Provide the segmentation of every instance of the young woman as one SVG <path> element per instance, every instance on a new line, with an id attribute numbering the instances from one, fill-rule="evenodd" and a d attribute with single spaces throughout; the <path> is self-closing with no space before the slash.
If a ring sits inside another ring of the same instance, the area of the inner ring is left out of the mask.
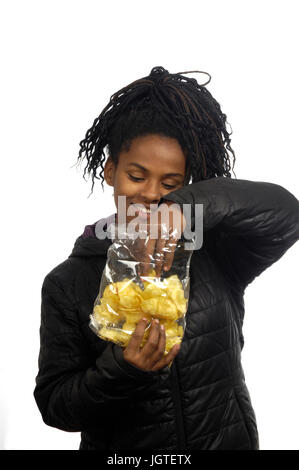
<path id="1" fill-rule="evenodd" d="M 203 220 L 204 238 L 202 247 L 192 253 L 190 267 L 190 294 L 183 341 L 164 357 L 165 331 L 153 321 L 147 343 L 140 349 L 140 342 L 146 327 L 144 319 L 139 322 L 127 348 L 100 339 L 90 330 L 89 319 L 98 291 L 111 239 L 97 239 L 94 224 L 86 227 L 84 232 L 77 240 L 70 256 L 46 276 L 42 289 L 41 347 L 34 395 L 45 424 L 64 430 L 81 432 L 81 449 L 120 450 L 218 450 L 259 449 L 257 425 L 241 363 L 241 351 L 243 347 L 244 292 L 249 283 L 277 260 L 299 239 L 299 204 L 295 197 L 279 185 L 231 178 L 231 160 L 235 159 L 226 125 L 226 116 L 205 86 L 182 74 L 171 74 L 162 67 L 155 67 L 148 76 L 132 83 L 114 94 L 81 143 L 79 159 L 86 159 L 85 173 L 92 174 L 92 182 L 100 178 L 114 188 L 114 197 L 125 196 L 127 205 L 143 205 L 148 209 L 153 204 L 192 204 L 192 225 L 195 224 L 194 204 L 203 204 Z M 169 268 L 171 259 L 161 259 L 159 269 Z M 108 231 L 111 218 L 100 222 Z"/>

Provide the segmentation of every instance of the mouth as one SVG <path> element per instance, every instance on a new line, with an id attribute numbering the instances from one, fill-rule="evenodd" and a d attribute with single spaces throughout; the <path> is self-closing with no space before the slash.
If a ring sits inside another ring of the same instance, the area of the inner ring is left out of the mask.
<path id="1" fill-rule="evenodd" d="M 132 203 L 131 205 L 130 203 L 130 207 L 133 207 L 133 211 L 135 211 L 135 215 L 137 212 L 137 217 L 139 217 L 143 219 L 149 219 L 152 213 L 153 214 L 154 213 L 158 206 L 153 204 L 151 208 L 147 208 L 147 207 L 141 204 L 136 204 Z"/>

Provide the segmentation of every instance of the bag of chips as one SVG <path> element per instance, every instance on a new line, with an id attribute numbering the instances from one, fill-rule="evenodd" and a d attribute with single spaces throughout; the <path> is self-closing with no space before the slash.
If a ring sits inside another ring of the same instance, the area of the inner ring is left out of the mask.
<path id="1" fill-rule="evenodd" d="M 160 251 L 174 250 L 174 255 L 171 267 L 168 271 L 162 271 L 159 277 L 156 273 L 156 264 L 162 253 L 152 253 L 145 262 L 142 256 L 150 242 L 149 237 L 135 239 L 129 236 L 121 238 L 116 238 L 108 249 L 106 265 L 102 275 L 99 292 L 94 304 L 93 312 L 90 316 L 90 327 L 101 339 L 111 341 L 123 347 L 127 346 L 139 320 L 145 318 L 149 320 L 141 345 L 143 347 L 149 335 L 152 319 L 159 319 L 160 324 L 164 325 L 166 337 L 165 356 L 174 345 L 181 342 L 185 331 L 185 315 L 187 311 L 190 285 L 189 278 L 189 270 L 192 251 L 185 250 L 183 239 L 174 242 L 168 241 L 166 246 Z"/>

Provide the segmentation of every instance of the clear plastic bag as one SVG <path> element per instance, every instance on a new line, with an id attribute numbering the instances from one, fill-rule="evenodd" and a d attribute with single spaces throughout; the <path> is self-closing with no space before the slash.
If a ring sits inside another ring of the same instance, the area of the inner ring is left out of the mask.
<path id="1" fill-rule="evenodd" d="M 142 239 L 138 238 L 134 239 L 128 235 L 123 238 L 116 238 L 108 249 L 106 265 L 102 275 L 99 293 L 95 301 L 93 312 L 90 316 L 90 327 L 101 339 L 111 341 L 123 347 L 127 346 L 139 320 L 146 318 L 149 322 L 140 346 L 143 347 L 149 335 L 152 320 L 158 318 L 160 323 L 165 327 L 166 338 L 165 355 L 169 352 L 174 345 L 181 342 L 185 331 L 185 316 L 188 306 L 190 282 L 189 277 L 189 270 L 192 251 L 184 249 L 184 239 L 173 241 L 168 240 L 166 246 L 158 253 L 154 253 L 145 260 L 142 256 L 151 240 L 147 235 Z M 161 251 L 165 253 L 175 249 L 171 267 L 168 272 L 162 270 L 160 276 L 156 275 L 156 262 L 161 259 Z"/>

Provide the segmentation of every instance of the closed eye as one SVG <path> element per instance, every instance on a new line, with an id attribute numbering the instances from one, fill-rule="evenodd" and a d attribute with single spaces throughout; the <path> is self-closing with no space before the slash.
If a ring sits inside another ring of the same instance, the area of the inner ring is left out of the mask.
<path id="1" fill-rule="evenodd" d="M 144 178 L 139 178 L 129 174 L 128 175 L 133 181 L 137 182 L 144 181 Z M 168 185 L 164 183 L 163 184 L 166 189 L 171 189 L 175 188 L 176 185 Z"/>
<path id="2" fill-rule="evenodd" d="M 128 174 L 129 177 L 134 181 L 140 181 L 144 180 L 144 178 L 140 178 L 132 176 L 133 175 Z"/>

